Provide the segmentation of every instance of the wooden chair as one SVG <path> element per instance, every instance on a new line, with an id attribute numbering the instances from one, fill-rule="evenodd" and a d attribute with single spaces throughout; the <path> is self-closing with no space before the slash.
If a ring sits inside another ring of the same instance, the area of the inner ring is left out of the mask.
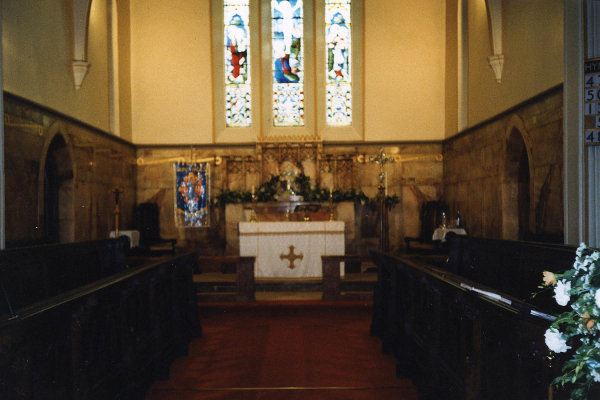
<path id="1" fill-rule="evenodd" d="M 141 203 L 134 207 L 134 225 L 140 233 L 140 238 L 139 249 L 142 256 L 149 256 L 169 254 L 175 254 L 175 249 L 176 239 L 163 239 L 160 235 L 159 209 L 157 204 L 153 203 Z"/>
<path id="2" fill-rule="evenodd" d="M 423 203 L 422 206 L 420 216 L 421 225 L 420 234 L 418 237 L 405 237 L 406 249 L 406 253 L 417 252 L 423 252 L 430 253 L 438 251 L 440 248 L 439 243 L 434 243 L 432 237 L 435 229 L 441 225 L 442 212 L 446 212 L 446 204 L 441 201 L 429 201 Z M 411 248 L 411 242 L 415 242 L 419 244 L 419 246 Z"/>

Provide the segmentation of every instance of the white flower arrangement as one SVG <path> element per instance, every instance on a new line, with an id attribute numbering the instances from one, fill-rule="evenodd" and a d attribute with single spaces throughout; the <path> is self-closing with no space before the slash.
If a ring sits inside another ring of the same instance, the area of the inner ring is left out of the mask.
<path id="1" fill-rule="evenodd" d="M 544 271 L 544 289 L 554 286 L 554 298 L 560 306 L 570 306 L 571 310 L 558 315 L 545 334 L 545 342 L 549 349 L 556 353 L 564 353 L 570 350 L 569 354 L 570 358 L 564 363 L 562 376 L 557 377 L 552 383 L 556 385 L 573 384 L 571 399 L 587 399 L 590 388 L 594 383 L 600 382 L 600 329 L 595 321 L 600 320 L 600 252 L 587 246 L 583 242 L 576 251 L 577 256 L 573 268 L 561 274 Z"/>

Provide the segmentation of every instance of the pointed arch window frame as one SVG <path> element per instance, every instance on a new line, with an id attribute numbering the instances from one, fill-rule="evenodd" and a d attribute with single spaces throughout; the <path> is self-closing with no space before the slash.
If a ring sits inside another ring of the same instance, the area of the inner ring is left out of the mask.
<path id="1" fill-rule="evenodd" d="M 352 126 L 342 126 L 328 125 L 326 117 L 326 61 L 327 51 L 325 17 L 325 0 L 304 1 L 304 54 L 305 62 L 304 81 L 305 121 L 303 127 L 274 127 L 272 120 L 272 80 L 271 5 L 271 0 L 249 0 L 250 18 L 249 24 L 250 36 L 249 56 L 251 60 L 251 127 L 227 127 L 226 122 L 225 107 L 226 99 L 223 48 L 224 39 L 223 18 L 223 0 L 213 0 L 211 4 L 213 43 L 212 57 L 213 65 L 213 119 L 214 133 L 213 142 L 218 143 L 248 143 L 264 141 L 279 141 L 297 138 L 317 138 L 324 141 L 364 141 L 364 106 L 363 19 L 364 11 L 363 0 L 352 0 L 352 49 L 350 62 L 352 67 Z"/>

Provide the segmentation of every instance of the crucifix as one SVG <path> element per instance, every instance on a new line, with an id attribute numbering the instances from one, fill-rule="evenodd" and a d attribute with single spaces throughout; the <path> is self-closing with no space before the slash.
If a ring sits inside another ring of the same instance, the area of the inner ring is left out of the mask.
<path id="1" fill-rule="evenodd" d="M 119 199 L 120 195 L 125 193 L 125 190 L 119 189 L 118 187 L 113 190 L 110 190 L 109 193 L 115 194 L 115 207 L 114 211 L 115 219 L 115 237 L 118 238 L 119 236 L 119 214 L 120 216 Z"/>
<path id="2" fill-rule="evenodd" d="M 384 183 L 384 178 L 386 181 L 386 175 L 383 169 L 384 165 L 389 162 L 392 163 L 394 162 L 394 156 L 386 157 L 382 147 L 379 150 L 378 156 L 369 158 L 369 162 L 378 164 L 380 168 L 379 179 L 380 182 L 379 187 L 380 194 L 387 190 L 387 182 Z"/>
<path id="3" fill-rule="evenodd" d="M 294 197 L 295 193 L 291 185 L 292 178 L 296 175 L 296 172 L 292 170 L 290 165 L 288 163 L 286 170 L 286 171 L 280 173 L 280 175 L 284 176 L 286 180 L 287 185 L 286 190 Z"/>
<path id="4" fill-rule="evenodd" d="M 379 150 L 378 156 L 369 158 L 369 162 L 378 164 L 380 168 L 379 179 L 379 198 L 381 203 L 380 232 L 380 251 L 389 252 L 389 229 L 388 212 L 386 204 L 387 188 L 387 176 L 384 171 L 384 165 L 389 162 L 390 163 L 394 163 L 394 156 L 386 157 L 382 147 Z"/>

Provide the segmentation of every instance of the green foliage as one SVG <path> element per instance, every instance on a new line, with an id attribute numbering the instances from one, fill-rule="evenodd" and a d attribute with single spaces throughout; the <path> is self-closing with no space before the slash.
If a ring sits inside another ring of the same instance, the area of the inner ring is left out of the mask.
<path id="1" fill-rule="evenodd" d="M 225 190 L 218 195 L 213 200 L 215 205 L 237 204 L 251 201 L 251 193 L 244 191 L 235 191 Z"/>
<path id="2" fill-rule="evenodd" d="M 385 196 L 385 203 L 388 209 L 393 209 L 399 202 L 399 197 L 395 194 L 391 196 Z"/>
<path id="3" fill-rule="evenodd" d="M 260 186 L 259 187 L 256 193 L 256 202 L 266 202 L 277 201 L 279 197 L 278 193 L 280 190 L 284 181 L 279 175 L 271 175 L 271 178 Z"/>
<path id="4" fill-rule="evenodd" d="M 300 174 L 295 177 L 294 182 L 295 190 L 297 195 L 302 197 L 303 201 L 310 202 L 328 202 L 330 197 L 329 190 L 310 186 L 310 177 Z M 255 193 L 255 200 L 258 202 L 269 202 L 278 201 L 280 194 L 284 188 L 285 180 L 278 175 L 271 175 L 271 178 L 257 189 Z M 252 196 L 250 192 L 244 191 L 235 191 L 225 190 L 214 198 L 214 205 L 238 204 L 252 201 Z M 342 191 L 338 189 L 333 190 L 332 197 L 334 202 L 353 201 L 363 205 L 369 202 L 368 197 L 362 192 L 352 188 L 346 191 Z M 392 207 L 399 202 L 399 198 L 395 195 L 386 197 L 386 204 Z"/>

